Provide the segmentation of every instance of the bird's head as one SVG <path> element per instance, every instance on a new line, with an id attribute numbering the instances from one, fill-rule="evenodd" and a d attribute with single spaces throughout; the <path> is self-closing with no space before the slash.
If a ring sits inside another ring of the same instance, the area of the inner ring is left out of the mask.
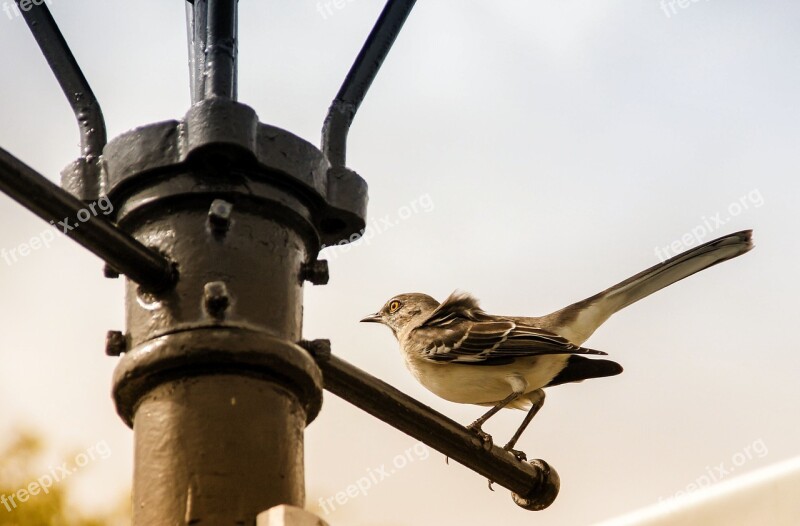
<path id="1" fill-rule="evenodd" d="M 397 338 L 404 329 L 411 330 L 420 324 L 439 306 L 439 302 L 426 294 L 418 293 L 398 294 L 392 298 L 377 312 L 363 318 L 360 322 L 374 322 L 383 324 L 389 327 Z"/>

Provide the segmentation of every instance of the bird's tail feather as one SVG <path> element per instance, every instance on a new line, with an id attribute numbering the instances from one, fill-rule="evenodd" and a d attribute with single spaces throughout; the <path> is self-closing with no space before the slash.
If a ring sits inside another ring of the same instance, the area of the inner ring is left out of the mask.
<path id="1" fill-rule="evenodd" d="M 587 339 L 595 329 L 617 311 L 663 288 L 702 270 L 745 253 L 753 247 L 751 239 L 752 230 L 745 230 L 716 239 L 694 248 L 647 269 L 585 300 L 569 306 L 546 317 L 551 324 L 558 327 L 561 335 L 578 345 Z"/>

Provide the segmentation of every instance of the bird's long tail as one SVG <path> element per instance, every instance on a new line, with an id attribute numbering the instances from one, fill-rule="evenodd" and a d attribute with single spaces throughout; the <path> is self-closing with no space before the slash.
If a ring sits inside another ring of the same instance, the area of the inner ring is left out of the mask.
<path id="1" fill-rule="evenodd" d="M 637 274 L 615 285 L 596 295 L 567 307 L 543 318 L 549 327 L 578 346 L 584 341 L 605 321 L 614 313 L 631 304 L 663 288 L 702 270 L 745 253 L 753 247 L 751 239 L 752 231 L 746 230 L 718 238 L 678 255 Z"/>

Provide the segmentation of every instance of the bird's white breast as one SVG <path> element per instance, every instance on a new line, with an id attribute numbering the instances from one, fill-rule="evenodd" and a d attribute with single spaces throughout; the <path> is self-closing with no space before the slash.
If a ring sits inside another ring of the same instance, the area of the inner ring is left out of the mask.
<path id="1" fill-rule="evenodd" d="M 485 405 L 489 405 L 499 401 L 511 394 L 513 388 L 506 378 L 516 375 L 523 377 L 528 383 L 527 394 L 548 384 L 566 365 L 569 355 L 546 355 L 517 359 L 514 364 L 493 366 L 485 365 L 466 365 L 443 362 L 434 362 L 403 352 L 406 366 L 420 383 L 436 395 L 452 402 Z M 527 406 L 528 400 L 523 397 L 518 403 L 508 406 L 523 408 Z"/>

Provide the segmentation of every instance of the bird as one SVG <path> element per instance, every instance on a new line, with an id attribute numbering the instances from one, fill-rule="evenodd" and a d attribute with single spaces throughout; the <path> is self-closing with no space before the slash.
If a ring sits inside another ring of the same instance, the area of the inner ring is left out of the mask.
<path id="1" fill-rule="evenodd" d="M 359 321 L 379 323 L 389 327 L 398 341 L 405 364 L 415 378 L 426 388 L 443 399 L 453 402 L 492 407 L 467 427 L 491 447 L 493 438 L 482 430 L 483 423 L 503 408 L 527 409 L 527 415 L 504 448 L 522 462 L 527 459 L 525 453 L 513 448 L 544 402 L 544 388 L 596 378 L 618 375 L 624 370 L 616 361 L 589 357 L 608 353 L 581 346 L 598 327 L 616 312 L 674 283 L 709 267 L 744 254 L 753 248 L 751 229 L 724 236 L 697 246 L 651 267 L 595 295 L 544 316 L 532 317 L 494 315 L 484 312 L 475 298 L 468 293 L 456 291 L 440 303 L 431 296 L 421 293 L 405 293 L 394 296 L 377 312 Z"/>

